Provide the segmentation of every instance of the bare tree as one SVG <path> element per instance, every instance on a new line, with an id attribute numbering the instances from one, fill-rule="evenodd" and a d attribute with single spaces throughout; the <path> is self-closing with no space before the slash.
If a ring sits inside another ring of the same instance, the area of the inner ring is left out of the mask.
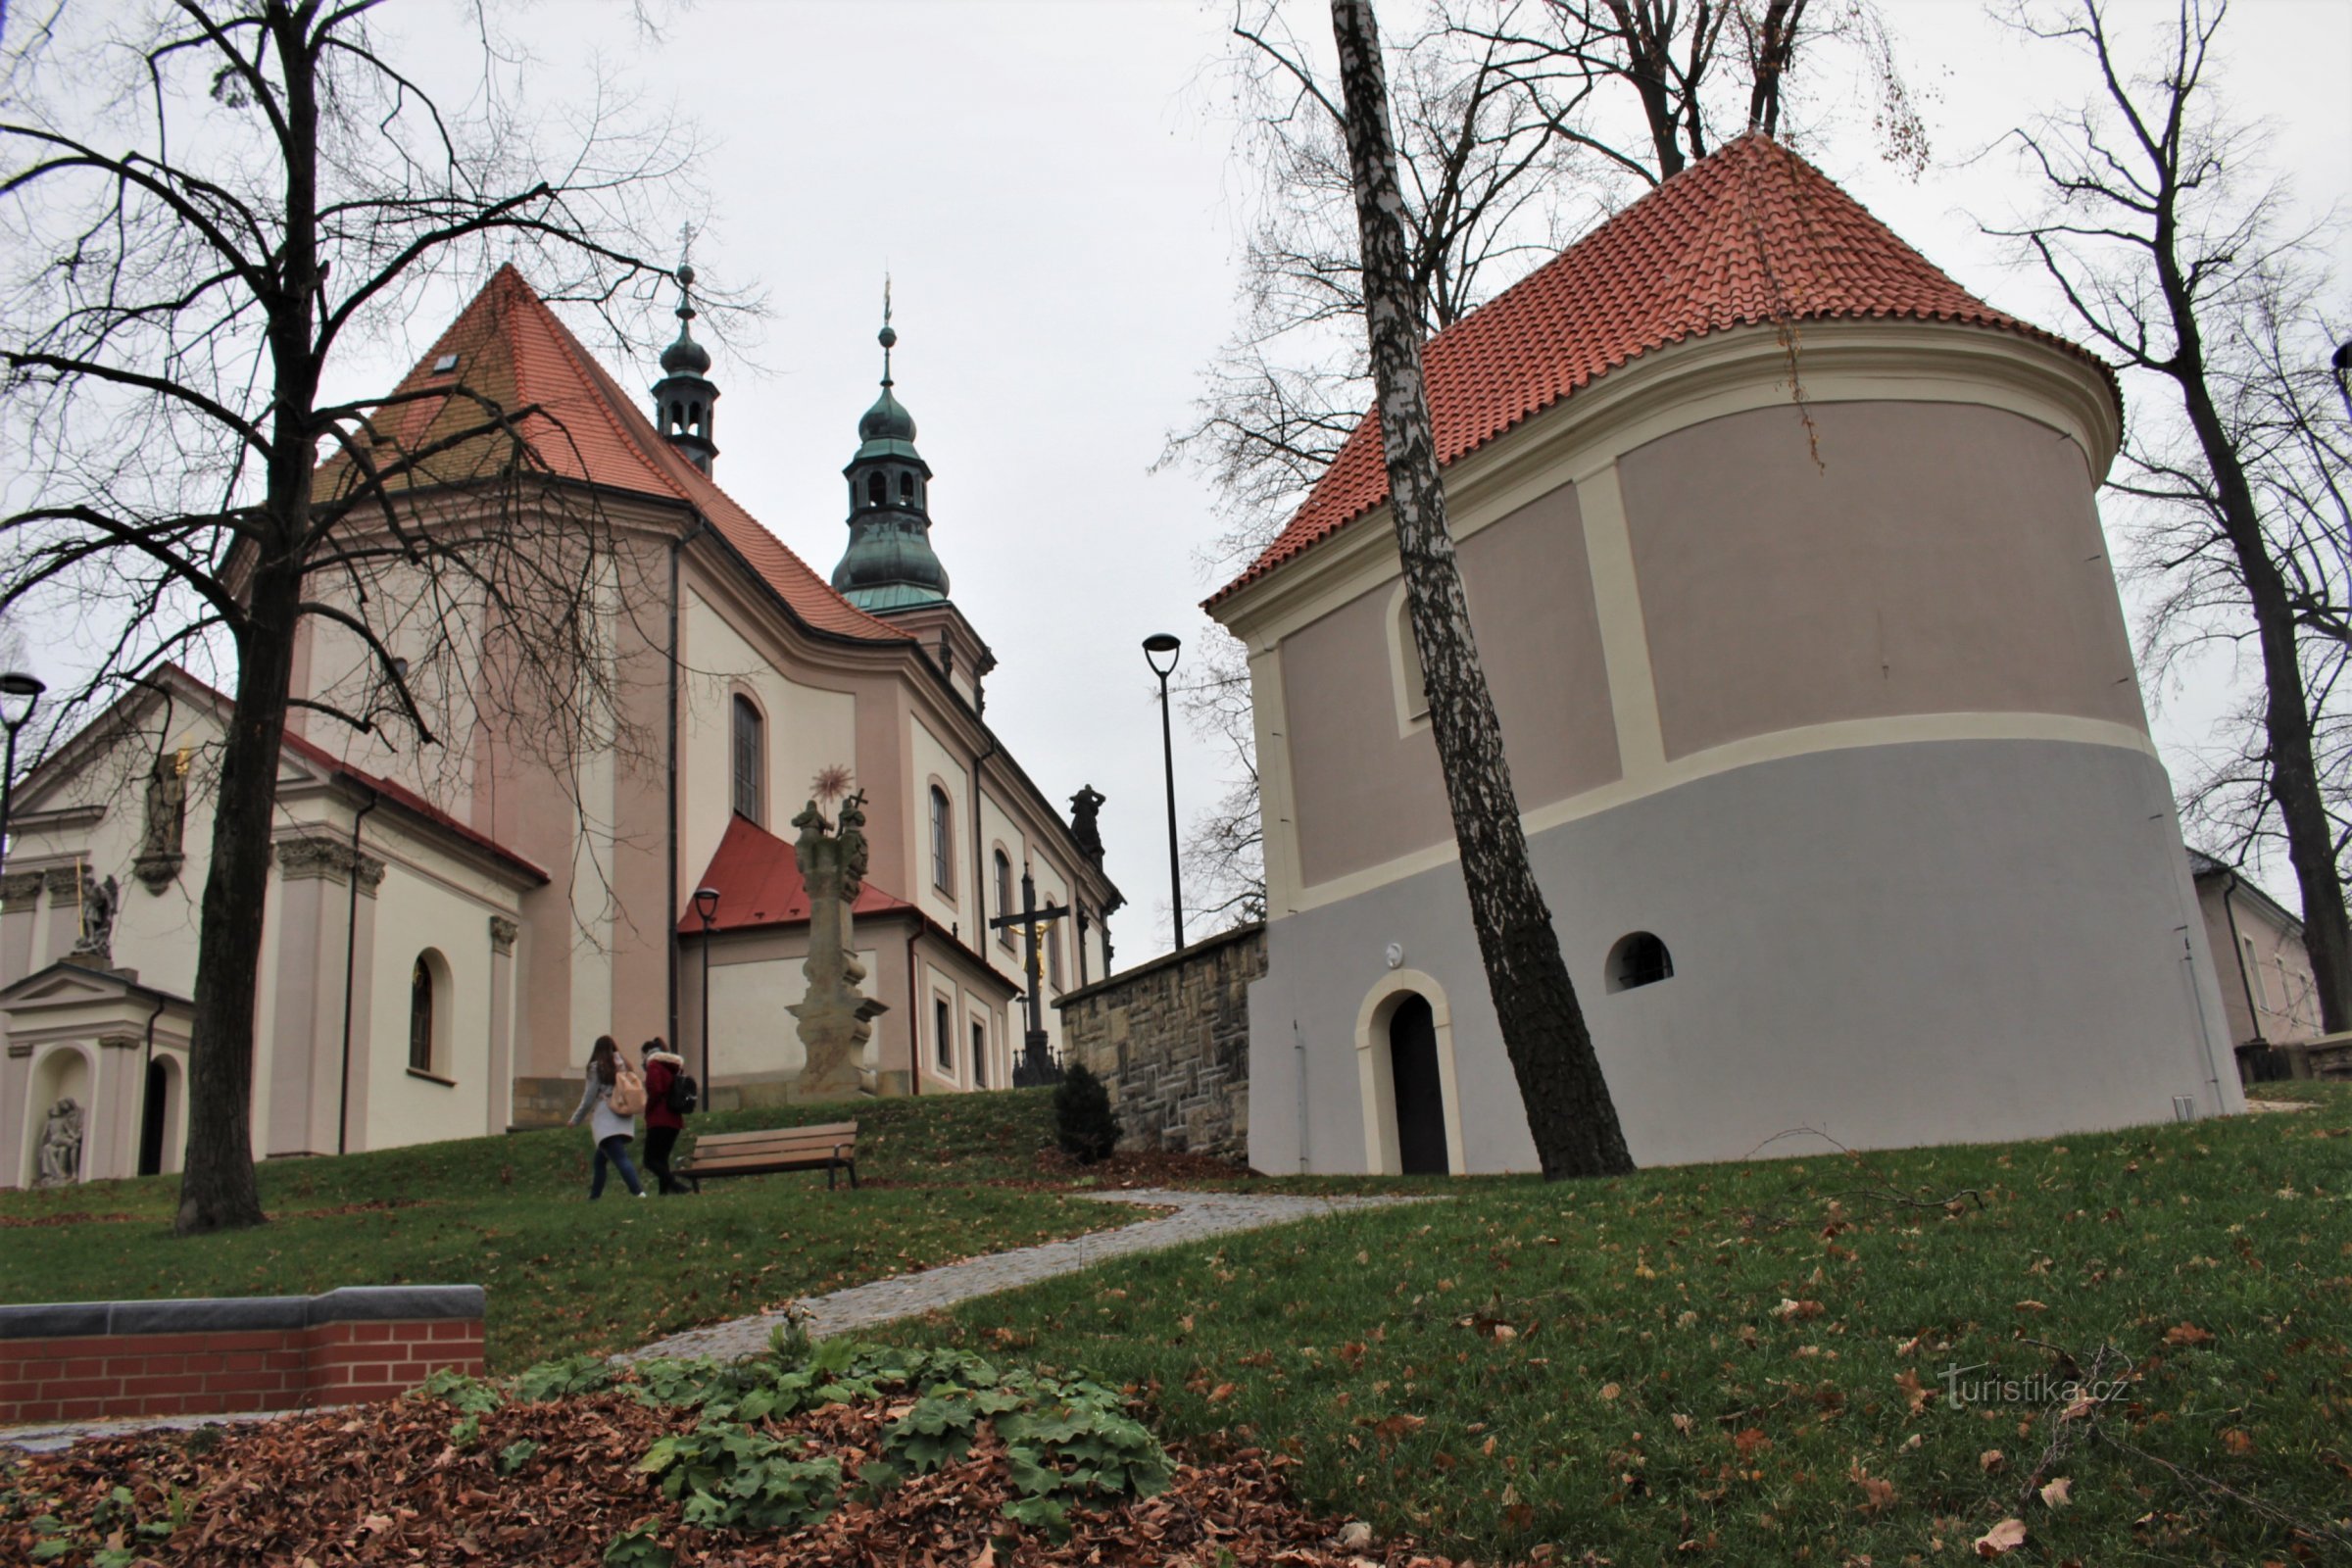
<path id="1" fill-rule="evenodd" d="M 2308 235 L 2290 232 L 2284 187 L 2248 183 L 2258 162 L 2255 132 L 2221 113 L 2205 74 L 2228 8 L 2224 0 L 2180 0 L 2149 69 L 2135 73 L 2122 55 L 2101 0 L 2074 0 L 2055 12 L 2021 8 L 2010 20 L 2033 37 L 2074 48 L 2089 61 L 2098 85 L 2087 107 L 2016 132 L 2026 162 L 2048 188 L 2048 209 L 2032 222 L 1991 231 L 2015 238 L 2056 283 L 2078 324 L 2156 394 L 2137 405 L 2123 489 L 2160 508 L 2143 541 L 2143 563 L 2169 582 L 2152 636 L 2158 652 L 2173 637 L 2248 636 L 2263 679 L 2253 743 L 2190 794 L 2190 808 L 2234 821 L 2240 848 L 2268 830 L 2282 836 L 2302 899 L 2305 937 L 2327 1030 L 2352 1029 L 2352 929 L 2344 900 L 2341 733 L 2327 721 L 2344 652 L 2343 428 L 2326 400 L 2328 337 L 2314 309 L 2318 295 Z"/>
<path id="2" fill-rule="evenodd" d="M 677 148 L 616 129 L 604 94 L 580 110 L 575 145 L 553 166 L 510 111 L 484 14 L 466 19 L 485 55 L 464 114 L 444 114 L 428 81 L 389 59 L 371 23 L 377 0 L 176 0 L 122 20 L 67 10 L 23 28 L 11 54 L 0 179 L 24 262 L 0 298 L 7 416 L 30 454 L 24 500 L 0 517 L 0 614 L 60 600 L 98 604 L 113 632 L 81 706 L 192 647 L 213 646 L 233 663 L 234 715 L 223 742 L 200 927 L 179 1230 L 195 1232 L 261 1222 L 248 1127 L 262 908 L 270 865 L 272 808 L 299 627 L 316 622 L 354 653 L 353 696 L 313 705 L 363 731 L 394 719 L 427 745 L 459 680 L 588 747 L 609 742 L 612 605 L 624 566 L 591 492 L 564 483 L 566 437 L 557 416 L 464 376 L 377 400 L 331 397 L 329 373 L 355 341 L 389 333 L 435 284 L 484 276 L 498 255 L 523 260 L 548 295 L 612 308 L 661 275 L 639 261 L 649 182 L 680 172 Z"/>
<path id="3" fill-rule="evenodd" d="M 1496 715 L 1478 657 L 1446 516 L 1421 366 L 1422 331 L 1408 265 L 1377 27 L 1369 0 L 1332 0 L 1361 242 L 1366 326 L 1407 606 L 1473 921 L 1507 1054 L 1513 1067 L 1545 1178 L 1626 1173 L 1633 1162 L 1528 852 Z"/>

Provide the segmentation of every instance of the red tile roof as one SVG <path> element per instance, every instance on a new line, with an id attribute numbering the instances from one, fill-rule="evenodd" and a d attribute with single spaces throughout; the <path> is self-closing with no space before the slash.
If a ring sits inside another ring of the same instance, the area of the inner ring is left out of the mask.
<path id="1" fill-rule="evenodd" d="M 717 889 L 721 899 L 710 930 L 720 932 L 804 922 L 810 918 L 810 904 L 792 846 L 738 814 L 733 816 L 698 886 Z M 916 905 L 884 891 L 869 881 L 864 884 L 851 910 L 854 916 L 919 910 Z M 681 934 L 700 934 L 703 925 L 690 901 L 676 927 Z"/>
<path id="2" fill-rule="evenodd" d="M 1451 463 L 1642 354 L 1712 331 L 1778 320 L 1877 318 L 1949 321 L 2015 332 L 2070 351 L 2102 370 L 2121 404 L 2111 369 L 2076 345 L 1994 310 L 1966 292 L 1814 168 L 1763 134 L 1750 134 L 1690 166 L 1508 290 L 1426 342 L 1422 356 L 1440 464 Z M 1211 607 L 1386 502 L 1389 486 L 1376 411 L 1364 417 L 1283 532 L 1244 573 L 1206 601 Z"/>
<path id="3" fill-rule="evenodd" d="M 432 397 L 433 393 L 463 386 L 508 411 L 536 408 L 522 428 L 542 462 L 556 474 L 696 508 L 808 624 L 824 632 L 869 641 L 906 642 L 910 634 L 858 610 L 662 437 L 633 399 L 622 391 L 512 266 L 502 267 L 400 384 L 394 396 L 428 394 L 383 413 L 403 449 L 411 452 L 479 425 L 488 412 L 471 398 Z M 420 462 L 411 485 L 451 484 L 489 479 L 506 457 L 505 443 L 486 437 L 461 442 Z M 344 459 L 327 464 L 327 483 L 348 469 Z M 434 365 L 454 354 L 456 368 L 436 374 Z"/>

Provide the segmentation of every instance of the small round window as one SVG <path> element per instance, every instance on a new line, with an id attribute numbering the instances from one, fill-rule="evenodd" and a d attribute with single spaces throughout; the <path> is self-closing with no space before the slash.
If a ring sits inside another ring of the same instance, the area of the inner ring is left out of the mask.
<path id="1" fill-rule="evenodd" d="M 1636 932 L 1623 937 L 1611 950 L 1606 966 L 1606 989 L 1612 993 L 1650 985 L 1672 977 L 1674 970 L 1671 955 L 1662 940 L 1649 932 Z"/>

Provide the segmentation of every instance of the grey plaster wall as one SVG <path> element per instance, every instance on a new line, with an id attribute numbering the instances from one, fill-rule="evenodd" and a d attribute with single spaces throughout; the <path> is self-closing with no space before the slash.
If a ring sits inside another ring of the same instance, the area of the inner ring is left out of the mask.
<path id="1" fill-rule="evenodd" d="M 1550 830 L 1531 847 L 1635 1156 L 1644 1165 L 1739 1157 L 1799 1127 L 1855 1148 L 2020 1138 L 2169 1119 L 2174 1096 L 2191 1096 L 2201 1115 L 2243 1107 L 2221 1039 L 2219 999 L 2162 768 L 2142 753 L 2095 745 L 2013 740 L 1890 745 L 1818 753 L 1719 774 Z M 1496 1032 L 1456 866 L 1449 864 L 1269 925 L 1269 973 L 1251 989 L 1250 1162 L 1263 1171 L 1366 1169 L 1366 1097 L 1355 1033 L 1367 997 L 1389 981 L 1388 945 L 1444 990 L 1450 1027 L 1461 1162 L 1473 1171 L 1530 1170 L 1536 1163 L 1515 1083 Z M 1671 980 L 1611 994 L 1601 972 L 1611 945 L 1637 929 L 1658 934 L 1673 955 Z M 1773 1141 L 1772 1153 L 1819 1152 L 1823 1136 Z"/>

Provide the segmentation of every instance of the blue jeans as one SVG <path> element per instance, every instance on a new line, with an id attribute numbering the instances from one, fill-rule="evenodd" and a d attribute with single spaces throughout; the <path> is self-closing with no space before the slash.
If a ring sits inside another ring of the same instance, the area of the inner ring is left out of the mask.
<path id="1" fill-rule="evenodd" d="M 606 1183 L 608 1161 L 618 1169 L 622 1180 L 633 1195 L 643 1196 L 642 1182 L 628 1152 L 630 1138 L 626 1135 L 615 1135 L 599 1142 L 593 1159 L 590 1200 L 600 1199 Z"/>

